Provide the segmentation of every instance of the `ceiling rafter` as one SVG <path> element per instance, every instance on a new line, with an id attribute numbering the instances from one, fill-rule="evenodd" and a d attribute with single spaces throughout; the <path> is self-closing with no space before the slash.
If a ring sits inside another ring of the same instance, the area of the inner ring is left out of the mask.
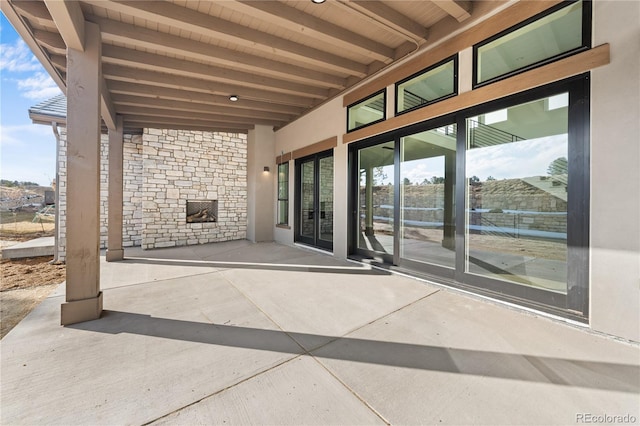
<path id="1" fill-rule="evenodd" d="M 97 23 L 101 29 L 104 42 L 118 42 L 155 50 L 160 50 L 198 60 L 210 61 L 215 57 L 217 64 L 228 66 L 235 69 L 249 70 L 261 74 L 320 85 L 340 89 L 346 87 L 346 79 L 338 76 L 270 59 L 252 55 L 183 38 L 178 36 L 156 32 L 149 29 L 96 17 L 87 17 L 91 21 Z"/>
<path id="2" fill-rule="evenodd" d="M 234 129 L 251 129 L 255 127 L 253 124 L 243 123 L 234 123 L 226 120 L 222 121 L 204 120 L 197 120 L 191 119 L 186 121 L 180 118 L 170 117 L 158 117 L 139 114 L 134 115 L 129 115 L 123 116 L 125 123 L 153 123 L 167 125 L 174 125 L 168 128 L 175 128 L 176 125 L 186 124 L 191 126 L 214 127 L 224 127 Z M 153 127 L 151 126 L 143 126 L 146 127 Z"/>
<path id="3" fill-rule="evenodd" d="M 367 73 L 367 65 L 309 46 L 304 45 L 244 26 L 167 2 L 124 1 L 106 0 L 89 0 L 85 2 L 117 12 L 163 24 L 177 27 L 184 30 L 236 44 L 264 51 L 285 58 L 305 61 L 326 70 L 331 70 L 361 77 L 365 77 Z"/>
<path id="4" fill-rule="evenodd" d="M 296 116 L 292 114 L 274 112 L 258 110 L 253 108 L 230 108 L 226 105 L 214 104 L 207 104 L 158 98 L 152 98 L 132 95 L 116 94 L 111 98 L 115 106 L 123 105 L 165 109 L 171 109 L 180 111 L 209 113 L 250 118 L 256 118 L 275 121 L 288 122 Z M 244 100 L 240 103 L 244 104 Z M 228 105 L 228 100 L 225 101 Z"/>
<path id="5" fill-rule="evenodd" d="M 260 100 L 293 105 L 308 108 L 314 106 L 314 100 L 309 98 L 274 92 L 261 89 L 250 88 L 238 85 L 234 85 L 175 75 L 168 78 L 167 74 L 148 70 L 131 68 L 110 64 L 103 64 L 103 75 L 108 80 L 128 81 L 134 83 L 139 83 L 143 82 L 147 84 L 163 87 L 175 88 L 228 96 L 234 94 L 244 98 L 255 100 Z"/>
<path id="6" fill-rule="evenodd" d="M 188 125 L 182 124 L 179 128 L 180 130 L 189 131 L 204 131 L 213 132 L 236 133 L 246 134 L 250 128 L 231 128 L 223 126 Z M 146 128 L 165 129 L 172 130 L 177 129 L 176 125 L 172 123 L 166 123 L 150 121 L 148 122 L 136 122 L 124 120 L 124 127 L 132 130 L 134 134 L 134 130 L 140 133 Z"/>
<path id="7" fill-rule="evenodd" d="M 164 120 L 170 121 L 173 119 L 179 118 L 187 121 L 196 120 L 200 120 L 216 122 L 227 122 L 237 124 L 253 124 L 270 125 L 277 126 L 286 123 L 281 120 L 265 119 L 250 117 L 232 116 L 219 114 L 198 112 L 177 110 L 125 105 L 120 105 L 117 109 L 117 113 L 128 117 L 144 115 L 145 116 L 160 117 Z"/>
<path id="8" fill-rule="evenodd" d="M 17 1 L 12 1 L 12 3 L 18 13 L 22 16 L 37 24 L 51 28 L 55 28 L 55 25 L 49 11 L 44 3 L 42 2 L 26 0 L 19 0 Z"/>
<path id="9" fill-rule="evenodd" d="M 428 29 L 423 26 L 409 17 L 402 14 L 381 1 L 338 0 L 338 2 L 371 18 L 377 23 L 381 23 L 386 26 L 391 28 L 399 33 L 403 34 L 410 40 L 415 42 L 427 40 L 428 34 Z"/>
<path id="10" fill-rule="evenodd" d="M 423 0 L 409 3 L 392 0 L 334 0 L 323 5 L 311 5 L 308 0 L 229 0 L 217 2 L 176 0 L 154 1 L 98 0 L 1 0 L 2 10 L 61 88 L 66 91 L 67 46 L 82 50 L 82 27 L 90 22 L 100 26 L 102 61 L 101 102 L 113 108 L 104 108 L 107 122 L 114 112 L 123 115 L 127 129 L 151 127 L 245 132 L 255 124 L 266 124 L 279 128 L 403 57 L 448 37 L 452 30 L 481 18 L 496 7 L 467 0 Z M 229 101 L 230 94 L 241 96 L 238 102 Z"/>
<path id="11" fill-rule="evenodd" d="M 78 2 L 67 2 L 55 0 L 44 0 L 46 6 L 59 31 L 61 36 L 65 42 L 66 46 L 75 50 L 84 51 L 85 47 L 85 26 L 84 16 Z"/>
<path id="12" fill-rule="evenodd" d="M 279 2 L 269 1 L 236 0 L 223 3 L 225 8 L 230 8 L 266 21 L 276 22 L 281 26 L 297 33 L 303 33 L 328 43 L 351 49 L 378 61 L 389 62 L 395 57 L 395 50 L 383 44 L 327 21 L 305 13 L 295 8 Z"/>
<path id="13" fill-rule="evenodd" d="M 213 94 L 187 90 L 183 90 L 156 86 L 143 83 L 133 83 L 113 80 L 115 81 L 106 81 L 112 94 L 136 95 L 152 99 L 155 98 L 197 103 L 208 105 L 223 105 L 232 110 L 235 108 L 252 108 L 261 111 L 270 111 L 291 114 L 298 116 L 304 111 L 304 107 L 290 105 L 276 104 L 269 102 L 252 100 L 243 98 L 236 102 L 230 102 L 227 96 Z"/>
<path id="14" fill-rule="evenodd" d="M 45 4 L 51 16 L 55 23 L 60 35 L 64 41 L 67 49 L 72 49 L 80 51 L 84 51 L 85 47 L 85 18 L 78 2 L 63 2 L 55 0 L 45 0 Z M 110 95 L 108 91 L 103 77 L 99 77 L 100 93 L 100 112 L 103 120 L 109 129 L 116 129 L 116 120 L 114 107 L 110 100 Z M 96 27 L 96 33 L 100 30 Z M 101 43 L 100 38 L 97 42 Z"/>
<path id="15" fill-rule="evenodd" d="M 103 63 L 107 63 L 144 68 L 151 70 L 173 74 L 232 84 L 240 83 L 248 87 L 263 88 L 276 92 L 289 93 L 310 98 L 323 99 L 328 95 L 326 88 L 312 86 L 264 76 L 257 75 L 252 73 L 187 61 L 110 45 L 103 45 Z"/>
<path id="16" fill-rule="evenodd" d="M 34 30 L 33 33 L 34 36 L 39 43 L 50 51 L 54 53 L 62 55 L 66 55 L 66 46 L 64 41 L 60 35 L 56 32 L 52 32 L 44 30 Z"/>
<path id="17" fill-rule="evenodd" d="M 446 0 L 434 0 L 433 3 L 439 7 L 459 22 L 462 22 L 471 17 L 472 5 L 472 1 Z"/>

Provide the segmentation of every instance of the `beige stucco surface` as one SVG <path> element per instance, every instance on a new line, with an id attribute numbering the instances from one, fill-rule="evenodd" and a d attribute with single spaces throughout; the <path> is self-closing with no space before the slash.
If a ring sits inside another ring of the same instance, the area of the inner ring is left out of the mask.
<path id="1" fill-rule="evenodd" d="M 607 42 L 611 44 L 611 64 L 592 71 L 591 92 L 591 278 L 591 324 L 594 329 L 640 342 L 640 117 L 640 3 L 631 1 L 594 2 L 594 45 Z"/>
<path id="2" fill-rule="evenodd" d="M 640 3 L 628 1 L 604 1 L 594 3 L 593 26 L 593 47 L 608 42 L 611 47 L 611 64 L 592 71 L 591 86 L 591 157 L 590 266 L 590 325 L 595 330 L 640 342 L 640 167 L 640 146 L 638 137 L 640 130 Z M 346 111 L 338 97 L 276 132 L 276 156 L 338 134 L 338 146 L 335 150 L 335 193 L 334 255 L 341 259 L 347 255 L 348 147 L 340 142 L 346 127 Z M 291 229 L 275 228 L 275 240 L 285 244 L 293 244 L 294 174 L 292 160 L 290 178 L 290 207 Z M 460 92 L 471 90 L 471 75 L 472 53 L 469 47 L 461 52 Z"/>

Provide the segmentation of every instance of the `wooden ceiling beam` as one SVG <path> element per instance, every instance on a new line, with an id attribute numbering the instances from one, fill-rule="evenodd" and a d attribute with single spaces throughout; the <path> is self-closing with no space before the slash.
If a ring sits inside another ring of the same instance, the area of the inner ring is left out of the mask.
<path id="1" fill-rule="evenodd" d="M 190 125 L 184 124 L 177 126 L 175 124 L 158 122 L 142 122 L 128 121 L 126 117 L 124 117 L 124 122 L 125 128 L 136 129 L 142 133 L 144 128 L 167 129 L 174 130 L 197 131 L 222 132 L 225 133 L 241 133 L 246 134 L 250 128 L 231 128 L 223 126 L 199 125 Z"/>
<path id="2" fill-rule="evenodd" d="M 471 1 L 447 0 L 433 0 L 433 3 L 439 7 L 448 14 L 454 18 L 459 22 L 462 22 L 471 17 L 472 3 Z"/>
<path id="3" fill-rule="evenodd" d="M 346 87 L 346 78 L 308 68 L 236 51 L 148 29 L 97 17 L 92 16 L 87 19 L 100 25 L 103 37 L 103 42 L 118 43 L 123 43 L 153 50 L 157 50 L 211 63 L 214 58 L 216 64 L 258 73 L 264 75 L 331 88 L 342 89 Z"/>
<path id="4" fill-rule="evenodd" d="M 222 5 L 226 8 L 230 8 L 270 23 L 275 21 L 280 26 L 297 34 L 304 34 L 334 45 L 346 48 L 357 53 L 367 56 L 372 59 L 388 63 L 394 58 L 394 49 L 349 30 L 280 2 L 271 1 L 237 0 L 235 1 L 227 1 Z"/>
<path id="5" fill-rule="evenodd" d="M 66 45 L 64 41 L 60 35 L 56 32 L 52 32 L 44 30 L 38 30 L 33 30 L 33 35 L 37 42 L 46 48 L 50 51 L 56 54 L 62 55 L 66 57 Z"/>
<path id="6" fill-rule="evenodd" d="M 63 39 L 67 49 L 71 49 L 79 51 L 84 51 L 85 47 L 85 21 L 83 13 L 78 2 L 66 2 L 55 0 L 45 0 L 45 4 L 58 30 L 60 37 Z M 110 100 L 110 95 L 106 88 L 106 84 L 102 76 L 98 76 L 101 89 L 100 94 L 101 115 L 106 125 L 110 129 L 115 129 L 116 125 L 115 114 L 113 105 Z M 92 23 L 88 25 L 96 25 Z"/>
<path id="7" fill-rule="evenodd" d="M 103 45 L 103 63 L 109 63 L 118 65 L 129 66 L 171 74 L 233 84 L 241 84 L 247 87 L 259 88 L 278 92 L 319 99 L 325 99 L 328 95 L 328 89 L 262 76 L 246 72 L 167 57 L 110 45 Z"/>
<path id="8" fill-rule="evenodd" d="M 236 108 L 249 108 L 261 111 L 278 112 L 297 116 L 303 113 L 305 109 L 301 107 L 247 99 L 242 98 L 237 102 L 233 102 L 229 101 L 228 96 L 219 95 L 203 92 L 182 90 L 178 89 L 154 86 L 142 83 L 138 84 L 116 80 L 108 82 L 109 89 L 112 94 L 135 95 L 145 97 L 190 102 L 207 105 L 221 105 L 231 109 Z"/>
<path id="9" fill-rule="evenodd" d="M 133 83 L 145 83 L 149 85 L 195 91 L 228 96 L 234 94 L 242 98 L 292 105 L 307 108 L 311 107 L 315 104 L 313 99 L 241 86 L 175 75 L 170 75 L 163 73 L 141 69 L 125 67 L 111 64 L 103 64 L 102 68 L 104 77 L 109 80 L 125 81 Z"/>
<path id="10" fill-rule="evenodd" d="M 361 77 L 365 77 L 367 72 L 366 65 L 322 50 L 307 46 L 213 16 L 201 13 L 191 9 L 167 2 L 126 1 L 106 0 L 88 0 L 84 2 L 103 8 L 160 24 L 172 26 L 186 31 L 258 50 L 284 58 L 304 61 L 322 69 L 331 70 Z"/>
<path id="11" fill-rule="evenodd" d="M 57 28 L 67 47 L 80 51 L 84 51 L 85 47 L 85 22 L 83 13 L 78 2 L 51 0 L 43 0 Z"/>
<path id="12" fill-rule="evenodd" d="M 244 117 L 233 115 L 225 115 L 219 114 L 177 110 L 172 108 L 168 109 L 123 105 L 117 106 L 117 113 L 122 115 L 135 116 L 164 117 L 163 120 L 169 117 L 172 119 L 197 120 L 220 122 L 227 122 L 237 124 L 255 124 L 279 126 L 285 124 L 287 121 L 263 119 L 251 117 Z"/>
<path id="13" fill-rule="evenodd" d="M 247 123 L 236 123 L 225 121 L 203 120 L 176 118 L 171 116 L 163 117 L 151 116 L 139 114 L 128 114 L 123 116 L 125 122 L 142 124 L 142 127 L 154 127 L 161 123 L 170 127 L 164 127 L 167 128 L 181 129 L 180 125 L 191 126 L 199 126 L 215 128 L 216 127 L 223 127 L 231 129 L 251 129 L 255 127 L 253 124 Z"/>
<path id="14" fill-rule="evenodd" d="M 16 10 L 20 15 L 25 17 L 30 21 L 37 23 L 48 28 L 55 28 L 55 25 L 47 7 L 43 2 L 28 0 L 13 0 L 11 3 L 13 4 Z"/>
<path id="15" fill-rule="evenodd" d="M 344 4 L 353 9 L 369 17 L 375 21 L 383 24 L 404 35 L 413 41 L 426 40 L 428 36 L 428 29 L 423 26 L 409 17 L 402 14 L 381 1 L 338 0 L 338 2 Z"/>
<path id="16" fill-rule="evenodd" d="M 288 122 L 294 119 L 296 115 L 274 112 L 264 111 L 248 108 L 231 108 L 226 105 L 214 105 L 166 99 L 137 96 L 131 95 L 115 94 L 111 97 L 117 110 L 119 105 L 146 107 L 148 108 L 171 109 L 179 111 L 209 113 L 209 114 L 230 115 L 241 117 L 262 119 L 275 121 Z M 231 102 L 226 100 L 227 104 Z"/>

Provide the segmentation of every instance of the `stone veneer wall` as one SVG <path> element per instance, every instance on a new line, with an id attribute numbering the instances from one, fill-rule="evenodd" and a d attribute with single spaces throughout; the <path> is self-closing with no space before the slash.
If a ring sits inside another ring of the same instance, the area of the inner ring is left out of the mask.
<path id="1" fill-rule="evenodd" d="M 246 238 L 247 220 L 247 135 L 171 130 L 145 129 L 143 136 L 143 185 L 145 189 L 142 201 L 142 245 L 143 249 L 199 244 Z M 186 223 L 186 200 L 218 200 L 218 222 Z"/>
<path id="2" fill-rule="evenodd" d="M 246 134 L 219 134 L 207 132 L 186 132 L 182 131 L 146 129 L 144 135 L 124 134 L 123 159 L 123 247 L 141 246 L 148 248 L 193 244 L 246 238 L 247 203 L 246 180 Z M 65 261 L 66 251 L 66 128 L 59 128 L 59 201 L 58 210 L 60 217 L 58 256 L 61 261 Z M 219 201 L 220 221 L 216 223 L 198 224 L 185 224 L 186 199 L 216 196 Z M 106 248 L 107 240 L 108 162 L 108 135 L 101 135 L 100 186 L 100 248 Z M 170 230 L 171 225 L 182 231 Z M 143 209 L 143 199 L 146 203 Z"/>

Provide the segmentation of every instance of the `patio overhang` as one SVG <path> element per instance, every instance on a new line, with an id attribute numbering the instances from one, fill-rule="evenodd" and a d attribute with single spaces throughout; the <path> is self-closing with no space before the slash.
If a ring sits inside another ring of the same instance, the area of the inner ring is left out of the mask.
<path id="1" fill-rule="evenodd" d="M 100 135 L 106 125 L 109 135 L 109 228 L 107 260 L 122 260 L 122 158 L 123 132 L 140 132 L 146 128 L 249 133 L 248 187 L 255 200 L 265 177 L 251 169 L 264 166 L 254 159 L 273 157 L 273 132 L 377 73 L 410 56 L 422 52 L 516 1 L 358 1 L 336 0 L 318 4 L 309 1 L 131 1 L 97 0 L 79 1 L 35 0 L 3 0 L 1 9 L 66 96 L 67 223 L 66 246 L 67 271 L 66 303 L 62 305 L 62 324 L 66 325 L 99 318 L 103 309 L 100 282 Z M 269 211 L 270 191 L 262 191 L 261 201 Z M 36 122 L 46 122 L 46 117 L 31 115 Z"/>
<path id="2" fill-rule="evenodd" d="M 88 22 L 98 26 L 101 40 L 100 110 L 103 121 L 109 129 L 115 129 L 116 115 L 123 116 L 124 127 L 130 129 L 150 127 L 246 132 L 258 124 L 279 128 L 377 72 L 416 52 L 424 50 L 508 3 L 504 1 L 473 2 L 467 1 L 332 1 L 317 5 L 309 1 L 224 1 L 163 2 L 94 0 L 73 2 L 8 0 L 2 3 L 2 10 L 63 92 L 67 91 L 68 58 L 67 48 L 83 51 L 85 47 L 85 28 Z M 234 102 L 229 99 L 232 94 L 239 98 Z"/>

